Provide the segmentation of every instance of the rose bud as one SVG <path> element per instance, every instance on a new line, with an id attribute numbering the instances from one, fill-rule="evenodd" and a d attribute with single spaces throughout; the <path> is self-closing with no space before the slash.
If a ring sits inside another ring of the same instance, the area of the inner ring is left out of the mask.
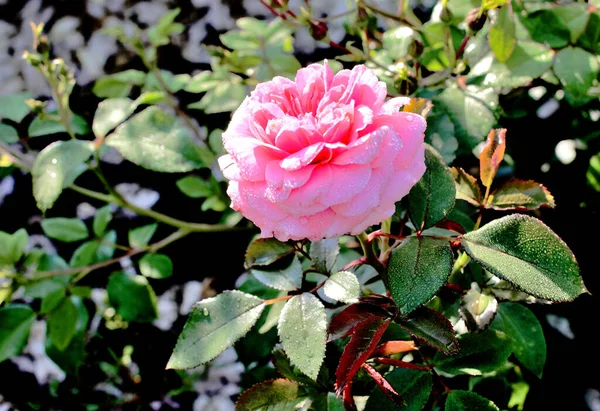
<path id="1" fill-rule="evenodd" d="M 475 33 L 482 29 L 487 19 L 487 15 L 486 11 L 480 14 L 480 10 L 481 9 L 477 8 L 470 11 L 466 17 L 466 21 L 469 28 L 473 33 Z"/>
<path id="2" fill-rule="evenodd" d="M 313 22 L 309 22 L 310 26 L 310 33 L 313 39 L 317 40 L 318 41 L 323 39 L 327 36 L 328 28 L 326 24 L 322 22 L 318 22 L 314 23 Z"/>

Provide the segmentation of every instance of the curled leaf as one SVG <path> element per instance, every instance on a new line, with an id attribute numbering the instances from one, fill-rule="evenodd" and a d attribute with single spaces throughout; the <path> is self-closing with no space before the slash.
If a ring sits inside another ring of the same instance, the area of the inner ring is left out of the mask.
<path id="1" fill-rule="evenodd" d="M 486 203 L 486 208 L 491 208 L 499 210 L 515 209 L 516 210 L 533 210 L 542 207 L 546 207 L 555 208 L 554 198 L 547 188 L 541 184 L 534 181 L 512 180 L 503 185 L 491 193 Z"/>
<path id="2" fill-rule="evenodd" d="M 506 129 L 492 129 L 488 135 L 485 145 L 480 155 L 480 178 L 485 187 L 490 187 L 503 159 L 506 145 L 505 141 L 506 133 Z"/>

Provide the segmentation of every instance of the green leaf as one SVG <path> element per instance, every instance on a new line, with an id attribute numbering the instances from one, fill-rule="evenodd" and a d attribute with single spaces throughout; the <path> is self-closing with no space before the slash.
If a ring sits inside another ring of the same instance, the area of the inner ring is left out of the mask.
<path id="1" fill-rule="evenodd" d="M 356 275 L 348 271 L 341 271 L 334 274 L 329 278 L 326 281 L 323 288 L 325 295 L 331 299 L 345 303 L 351 303 L 356 302 L 360 296 L 360 285 Z"/>
<path id="2" fill-rule="evenodd" d="M 59 350 L 64 351 L 68 346 L 75 334 L 76 330 L 78 316 L 78 312 L 77 308 L 70 298 L 66 298 L 50 312 L 47 319 L 48 325 L 48 333 L 52 342 Z"/>
<path id="3" fill-rule="evenodd" d="M 401 245 L 393 250 L 389 262 L 387 274 L 391 295 L 397 303 L 401 313 L 407 314 L 428 301 L 435 295 L 448 279 L 452 270 L 454 258 L 449 242 L 426 237 L 414 237 L 410 236 Z"/>
<path id="4" fill-rule="evenodd" d="M 21 259 L 25 251 L 29 237 L 27 231 L 22 228 L 11 234 L 1 231 L 0 232 L 0 266 L 5 265 L 12 265 Z"/>
<path id="5" fill-rule="evenodd" d="M 302 266 L 298 258 L 294 257 L 289 266 L 281 269 L 259 269 L 255 267 L 249 270 L 251 274 L 262 283 L 277 290 L 288 291 L 299 289 L 302 284 L 303 271 Z"/>
<path id="6" fill-rule="evenodd" d="M 177 118 L 162 111 L 157 107 L 152 106 L 135 115 L 127 121 L 116 128 L 114 132 L 105 139 L 106 144 L 115 148 L 128 160 L 140 166 L 154 171 L 165 172 L 184 172 L 207 166 L 206 159 L 206 149 L 195 144 Z"/>
<path id="7" fill-rule="evenodd" d="M 122 272 L 118 272 L 111 275 L 107 286 L 107 290 L 110 303 L 122 317 L 124 321 L 147 322 L 152 321 L 157 318 L 156 296 L 152 288 L 145 277 L 141 275 L 128 275 Z"/>
<path id="8" fill-rule="evenodd" d="M 74 268 L 82 267 L 96 263 L 98 260 L 97 256 L 99 247 L 99 242 L 95 240 L 89 241 L 82 244 L 74 251 L 70 260 L 69 265 Z"/>
<path id="9" fill-rule="evenodd" d="M 582 47 L 597 55 L 600 50 L 600 13 L 596 12 L 590 13 L 588 22 L 586 28 L 577 41 L 577 45 Z"/>
<path id="10" fill-rule="evenodd" d="M 264 239 L 258 239 L 252 242 L 248 247 L 245 256 L 245 264 L 246 268 L 250 268 L 254 266 L 267 266 L 292 253 L 295 251 L 293 245 L 279 241 L 273 238 L 266 238 Z"/>
<path id="11" fill-rule="evenodd" d="M 458 343 L 451 323 L 441 313 L 425 307 L 421 307 L 407 315 L 400 315 L 395 320 L 401 327 L 419 340 L 430 345 L 439 351 L 448 354 L 452 354 L 458 351 Z"/>
<path id="12" fill-rule="evenodd" d="M 20 93 L 18 94 L 4 95 L 0 96 L 0 118 L 3 118 L 11 120 L 17 123 L 20 123 L 30 111 L 29 106 L 24 102 L 33 96 L 29 93 Z"/>
<path id="13" fill-rule="evenodd" d="M 83 332 L 78 332 L 70 341 L 67 347 L 63 350 L 58 349 L 54 343 L 49 338 L 46 342 L 45 350 L 49 358 L 65 372 L 70 375 L 76 376 L 80 366 L 84 364 L 86 352 L 85 335 Z"/>
<path id="14" fill-rule="evenodd" d="M 318 298 L 308 293 L 295 296 L 288 300 L 281 313 L 278 327 L 279 333 L 284 350 L 293 363 L 304 373 L 312 379 L 316 379 L 325 355 L 325 350 L 327 330 L 327 319 L 324 307 Z"/>
<path id="15" fill-rule="evenodd" d="M 430 373 L 416 370 L 398 368 L 386 374 L 385 378 L 392 386 L 406 401 L 406 405 L 402 406 L 395 405 L 384 393 L 379 387 L 375 388 L 368 400 L 364 411 L 398 410 L 407 411 L 421 411 L 426 404 L 429 398 L 432 388 L 432 378 Z"/>
<path id="16" fill-rule="evenodd" d="M 239 82 L 239 77 L 234 76 L 232 81 L 227 80 L 218 82 L 215 87 L 207 91 L 200 101 L 187 106 L 188 109 L 197 109 L 204 110 L 205 114 L 210 114 L 235 111 L 246 97 L 247 92 L 245 86 Z"/>
<path id="17" fill-rule="evenodd" d="M 331 239 L 327 239 L 311 242 L 309 254 L 316 269 L 322 273 L 329 273 L 335 265 L 340 249 L 337 237 Z"/>
<path id="18" fill-rule="evenodd" d="M 46 314 L 50 313 L 57 308 L 60 303 L 66 298 L 66 287 L 61 287 L 45 296 L 42 300 L 40 311 L 41 314 Z"/>
<path id="19" fill-rule="evenodd" d="M 240 396 L 236 403 L 236 410 L 250 411 L 271 409 L 290 410 L 296 409 L 295 405 L 307 395 L 302 388 L 297 382 L 282 378 L 260 383 L 243 392 Z"/>
<path id="20" fill-rule="evenodd" d="M 499 411 L 498 407 L 491 401 L 473 392 L 458 390 L 452 390 L 448 395 L 445 406 L 445 411 Z"/>
<path id="21" fill-rule="evenodd" d="M 173 272 L 173 264 L 171 260 L 167 255 L 161 254 L 146 254 L 141 259 L 139 263 L 139 268 L 142 275 L 150 278 L 161 279 L 170 277 Z"/>
<path id="22" fill-rule="evenodd" d="M 71 140 L 67 141 L 59 141 L 51 144 L 41 151 L 37 157 L 32 167 L 33 193 L 37 203 L 38 208 L 43 211 L 51 208 L 60 195 L 63 189 L 73 184 L 78 176 L 84 172 L 87 168 L 86 162 L 92 154 L 94 149 L 91 142 L 76 140 Z"/>
<path id="23" fill-rule="evenodd" d="M 506 333 L 512 342 L 512 348 L 515 355 L 519 361 L 541 379 L 546 358 L 546 344 L 542 328 L 536 317 L 531 311 L 521 304 L 508 302 L 503 302 L 499 306 L 497 315 L 493 325 L 495 327 Z"/>
<path id="24" fill-rule="evenodd" d="M 456 188 L 456 199 L 464 200 L 476 206 L 481 204 L 483 197 L 478 183 L 476 179 L 461 168 L 456 168 L 454 167 L 450 169 L 454 179 Z"/>
<path id="25" fill-rule="evenodd" d="M 166 368 L 181 369 L 192 368 L 212 360 L 246 334 L 259 318 L 265 307 L 263 300 L 254 296 L 237 291 L 226 291 L 215 297 L 203 300 L 195 304 L 186 323 L 168 363 Z"/>
<path id="26" fill-rule="evenodd" d="M 440 153 L 447 164 L 451 163 L 455 158 L 459 146 L 458 141 L 455 136 L 455 128 L 453 122 L 445 112 L 438 113 L 427 115 L 427 127 L 425 135 L 425 142 L 429 144 L 433 147 Z"/>
<path id="27" fill-rule="evenodd" d="M 2 141 L 6 143 L 11 144 L 15 143 L 19 141 L 19 135 L 16 129 L 11 126 L 1 123 L 0 124 L 0 141 Z"/>
<path id="28" fill-rule="evenodd" d="M 209 182 L 199 177 L 190 175 L 183 178 L 177 181 L 176 184 L 178 188 L 182 193 L 191 198 L 205 198 L 210 196 L 214 194 L 212 186 Z"/>
<path id="29" fill-rule="evenodd" d="M 507 406 L 510 409 L 516 408 L 519 411 L 523 411 L 528 392 L 530 388 L 528 383 L 522 381 L 511 384 L 512 392 Z"/>
<path id="30" fill-rule="evenodd" d="M 290 380 L 296 381 L 304 385 L 315 385 L 315 381 L 314 381 L 303 374 L 298 367 L 294 366 L 286 355 L 283 350 L 277 348 L 272 351 L 272 362 L 274 366 L 281 376 Z"/>
<path id="31" fill-rule="evenodd" d="M 143 226 L 130 230 L 128 234 L 128 239 L 130 247 L 136 249 L 142 248 L 146 247 L 153 236 L 158 226 L 157 223 L 147 225 Z"/>
<path id="32" fill-rule="evenodd" d="M 456 129 L 456 136 L 459 141 L 460 146 L 469 151 L 485 138 L 491 128 L 496 124 L 495 109 L 498 105 L 498 96 L 492 88 L 480 89 L 473 86 L 468 86 L 464 89 L 457 87 L 451 87 L 447 88 L 434 99 L 434 103 L 438 103 L 447 113 L 450 117 Z"/>
<path id="33" fill-rule="evenodd" d="M 526 181 L 522 180 L 511 180 L 500 187 L 490 194 L 485 208 L 491 208 L 499 210 L 514 209 L 534 210 L 543 207 L 547 207 L 554 208 L 555 205 L 554 198 L 548 190 L 543 185 L 531 180 Z"/>
<path id="34" fill-rule="evenodd" d="M 93 230 L 94 234 L 98 237 L 102 237 L 103 236 L 108 225 L 112 219 L 112 215 L 110 206 L 108 204 L 98 209 L 93 221 Z"/>
<path id="35" fill-rule="evenodd" d="M 586 178 L 589 185 L 595 190 L 600 192 L 600 153 L 598 153 L 591 157 L 588 169 L 586 173 Z"/>
<path id="36" fill-rule="evenodd" d="M 44 232 L 47 236 L 64 242 L 76 242 L 87 238 L 89 234 L 87 227 L 82 220 L 75 218 L 67 218 L 60 217 L 56 218 L 49 218 L 41 221 L 41 225 Z"/>
<path id="37" fill-rule="evenodd" d="M 562 22 L 556 13 L 551 9 L 540 10 L 520 16 L 523 24 L 526 28 L 530 35 L 532 40 L 539 43 L 546 44 L 554 49 L 558 49 L 567 46 L 570 40 L 571 36 L 569 29 Z"/>
<path id="38" fill-rule="evenodd" d="M 382 38 L 383 48 L 388 51 L 389 55 L 395 60 L 404 58 L 408 56 L 410 48 L 414 41 L 415 31 L 410 27 L 402 25 L 388 30 L 384 33 Z"/>
<path id="39" fill-rule="evenodd" d="M 513 18 L 512 7 L 508 4 L 498 8 L 494 21 L 493 20 L 489 30 L 489 42 L 491 50 L 499 61 L 504 63 L 508 61 L 514 50 L 517 43 L 517 40 L 515 34 L 515 25 Z"/>
<path id="40" fill-rule="evenodd" d="M 175 19 L 179 14 L 181 10 L 176 8 L 163 15 L 159 21 L 154 26 L 150 27 L 147 33 L 148 35 L 148 39 L 153 46 L 157 47 L 169 44 L 171 35 L 181 34 L 186 27 L 180 23 L 175 23 Z"/>
<path id="41" fill-rule="evenodd" d="M 130 93 L 133 85 L 142 86 L 146 79 L 146 73 L 141 71 L 131 69 L 125 71 L 102 77 L 97 79 L 93 87 L 93 93 L 102 98 L 114 98 L 127 97 Z"/>
<path id="42" fill-rule="evenodd" d="M 566 4 L 564 5 L 552 8 L 552 12 L 556 15 L 563 25 L 569 30 L 571 43 L 575 43 L 585 30 L 592 13 L 588 10 L 588 6 L 584 4 Z"/>
<path id="43" fill-rule="evenodd" d="M 35 312 L 29 306 L 18 304 L 10 304 L 0 308 L 0 362 L 20 354 L 20 353 L 27 343 L 31 326 L 36 318 Z"/>
<path id="44" fill-rule="evenodd" d="M 546 46 L 538 43 L 519 41 L 507 62 L 503 63 L 495 59 L 492 53 L 488 54 L 476 63 L 470 72 L 468 76 L 483 76 L 482 85 L 488 87 L 509 87 L 514 88 L 522 86 L 543 75 L 552 65 L 554 56 L 554 52 Z"/>
<path id="45" fill-rule="evenodd" d="M 411 218 L 414 224 L 417 229 L 422 229 L 430 227 L 443 220 L 446 216 L 453 208 L 456 194 L 454 180 L 450 171 L 439 154 L 431 146 L 426 146 L 425 155 L 425 163 L 427 168 L 422 178 L 411 190 L 408 196 L 408 206 Z"/>
<path id="46" fill-rule="evenodd" d="M 103 138 L 112 130 L 133 114 L 138 105 L 137 103 L 127 98 L 112 98 L 103 101 L 99 104 L 95 113 L 92 125 L 92 129 L 96 137 Z"/>
<path id="47" fill-rule="evenodd" d="M 66 133 L 67 131 L 63 124 L 57 119 L 36 117 L 29 126 L 28 130 L 28 134 L 30 138 L 43 136 L 60 133 Z M 70 126 L 72 132 L 78 135 L 85 135 L 90 131 L 86 121 L 83 117 L 74 114 Z M 54 111 L 49 114 L 58 115 Z"/>
<path id="48" fill-rule="evenodd" d="M 556 234 L 540 221 L 532 217 L 517 214 L 504 217 L 493 221 L 476 231 L 468 233 L 462 237 L 461 242 L 468 255 L 495 275 L 508 281 L 521 290 L 536 297 L 556 301 L 570 301 L 586 290 L 579 274 L 579 267 L 571 250 Z"/>
<path id="49" fill-rule="evenodd" d="M 554 72 L 559 79 L 564 88 L 567 101 L 574 106 L 579 106 L 597 98 L 590 95 L 589 91 L 597 77 L 600 70 L 600 64 L 594 55 L 580 48 L 569 47 L 559 51 L 556 55 L 553 67 Z"/>
<path id="50" fill-rule="evenodd" d="M 432 361 L 439 370 L 446 373 L 456 375 L 460 374 L 479 375 L 497 370 L 506 362 L 512 351 L 512 344 L 506 333 L 490 328 L 480 333 L 472 333 L 464 334 L 459 337 L 460 351 L 457 355 L 451 356 L 447 356 L 437 352 Z"/>

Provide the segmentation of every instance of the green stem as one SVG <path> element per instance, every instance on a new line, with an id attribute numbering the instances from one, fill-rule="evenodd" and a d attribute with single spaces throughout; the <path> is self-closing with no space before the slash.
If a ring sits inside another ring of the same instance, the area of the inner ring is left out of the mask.
<path id="1" fill-rule="evenodd" d="M 363 232 L 356 236 L 356 237 L 360 243 L 363 251 L 364 256 L 368 264 L 373 266 L 383 277 L 385 274 L 385 268 L 379 259 L 376 255 L 373 248 L 373 244 L 369 241 L 367 233 Z"/>

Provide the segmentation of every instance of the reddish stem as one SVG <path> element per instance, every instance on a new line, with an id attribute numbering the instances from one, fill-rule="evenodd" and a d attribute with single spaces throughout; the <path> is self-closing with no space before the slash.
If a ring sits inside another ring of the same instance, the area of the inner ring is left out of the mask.
<path id="1" fill-rule="evenodd" d="M 460 59 L 461 58 L 463 53 L 470 38 L 469 34 L 468 36 L 467 34 L 462 41 L 461 46 L 460 44 L 459 48 L 456 53 L 456 60 Z"/>
<path id="2" fill-rule="evenodd" d="M 399 360 L 387 358 L 375 358 L 372 360 L 376 363 L 390 365 L 402 368 L 418 370 L 425 371 L 429 371 L 430 369 L 429 367 L 421 366 L 411 363 Z"/>

